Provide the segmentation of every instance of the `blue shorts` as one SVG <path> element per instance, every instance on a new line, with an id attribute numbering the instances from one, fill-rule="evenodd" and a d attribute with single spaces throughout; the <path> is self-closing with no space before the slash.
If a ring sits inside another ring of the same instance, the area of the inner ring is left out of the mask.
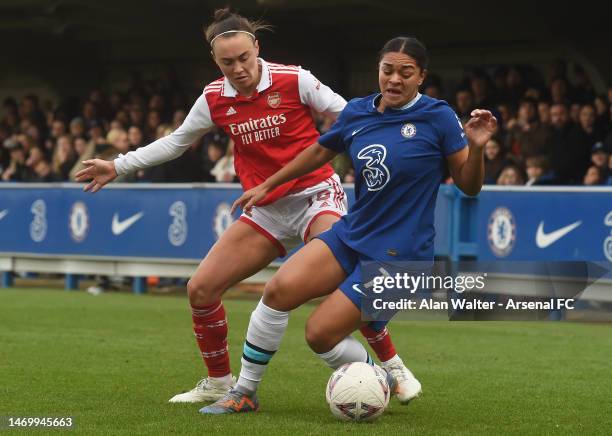
<path id="1" fill-rule="evenodd" d="M 362 286 L 362 261 L 372 261 L 372 259 L 362 255 L 354 250 L 343 242 L 336 234 L 333 228 L 317 236 L 317 238 L 323 241 L 330 249 L 332 253 L 346 274 L 345 280 L 340 284 L 339 288 L 362 313 L 364 316 L 364 300 L 368 298 Z M 369 327 L 376 331 L 382 331 L 389 321 L 387 320 L 374 320 L 369 322 Z"/>

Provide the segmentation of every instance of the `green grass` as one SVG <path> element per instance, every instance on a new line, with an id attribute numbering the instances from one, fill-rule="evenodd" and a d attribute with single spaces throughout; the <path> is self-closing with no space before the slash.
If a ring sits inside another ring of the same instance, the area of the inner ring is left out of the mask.
<path id="1" fill-rule="evenodd" d="M 209 417 L 197 413 L 199 405 L 173 405 L 166 402 L 173 394 L 191 387 L 204 373 L 196 348 L 185 298 L 107 293 L 96 298 L 81 292 L 21 289 L 0 289 L 0 416 L 73 416 L 78 434 L 279 434 L 283 435 L 374 434 L 611 434 L 610 393 L 612 389 L 612 326 L 563 323 L 499 323 L 398 322 L 391 325 L 392 334 L 399 352 L 424 385 L 424 396 L 406 407 L 393 400 L 384 415 L 373 424 L 348 424 L 335 421 L 324 400 L 324 390 L 330 371 L 309 351 L 303 339 L 303 327 L 312 305 L 294 312 L 280 351 L 275 355 L 259 392 L 261 411 L 254 414 Z M 241 346 L 254 301 L 226 301 L 230 325 L 230 342 L 233 370 L 238 373 Z"/>

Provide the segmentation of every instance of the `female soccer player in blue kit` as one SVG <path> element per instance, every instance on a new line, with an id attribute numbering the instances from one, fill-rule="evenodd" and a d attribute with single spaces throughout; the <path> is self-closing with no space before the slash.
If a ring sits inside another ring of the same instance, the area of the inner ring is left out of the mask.
<path id="1" fill-rule="evenodd" d="M 369 360 L 365 348 L 349 335 L 362 326 L 361 301 L 361 262 L 433 261 L 434 251 L 434 210 L 438 188 L 447 165 L 456 185 L 467 195 L 476 195 L 481 189 L 484 173 L 483 148 L 497 128 L 497 121 L 488 110 L 474 110 L 464 131 L 456 115 L 446 102 L 419 94 L 418 89 L 426 76 L 428 57 L 425 47 L 416 38 L 398 37 L 387 42 L 380 53 L 379 72 L 380 93 L 350 101 L 332 128 L 286 166 L 257 187 L 246 192 L 234 203 L 247 212 L 271 190 L 283 183 L 314 170 L 345 151 L 350 154 L 357 176 L 355 186 L 356 200 L 350 211 L 324 233 L 300 250 L 285 263 L 266 286 L 262 300 L 251 316 L 238 384 L 224 397 L 200 412 L 215 414 L 255 411 L 259 407 L 255 392 L 268 362 L 279 346 L 287 323 L 282 321 L 289 311 L 314 298 L 325 295 L 337 288 L 312 314 L 306 326 L 306 339 L 311 348 L 333 369 L 347 362 Z M 381 328 L 386 323 L 374 322 L 372 328 Z M 420 384 L 414 379 L 414 386 L 420 391 Z"/>

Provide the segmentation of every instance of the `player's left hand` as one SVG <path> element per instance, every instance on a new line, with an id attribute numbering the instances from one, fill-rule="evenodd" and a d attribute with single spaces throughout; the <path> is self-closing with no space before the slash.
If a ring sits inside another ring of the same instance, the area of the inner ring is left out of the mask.
<path id="1" fill-rule="evenodd" d="M 472 118 L 468 121 L 464 127 L 465 132 L 470 146 L 480 147 L 484 147 L 485 145 L 497 130 L 497 120 L 489 110 L 476 109 L 471 112 Z"/>

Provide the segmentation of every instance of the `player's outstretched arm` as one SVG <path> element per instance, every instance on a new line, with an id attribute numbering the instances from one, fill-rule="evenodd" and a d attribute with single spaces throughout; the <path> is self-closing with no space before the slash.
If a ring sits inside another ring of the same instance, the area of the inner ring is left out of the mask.
<path id="1" fill-rule="evenodd" d="M 232 204 L 232 214 L 239 205 L 247 215 L 250 215 L 252 206 L 256 205 L 260 201 L 271 191 L 284 183 L 314 171 L 333 159 L 339 153 L 337 153 L 316 143 L 301 152 L 297 157 L 284 167 L 258 186 L 247 191 Z"/>
<path id="2" fill-rule="evenodd" d="M 76 173 L 75 178 L 76 182 L 82 182 L 92 180 L 84 187 L 84 191 L 90 191 L 94 193 L 100 190 L 105 185 L 113 180 L 117 177 L 114 161 L 108 161 L 100 159 L 91 159 L 91 160 L 82 161 L 87 167 Z"/>
<path id="3" fill-rule="evenodd" d="M 497 121 L 490 111 L 477 109 L 471 112 L 472 117 L 465 126 L 465 131 L 469 147 L 465 148 L 458 152 L 447 157 L 450 173 L 455 183 L 465 194 L 473 196 L 478 194 L 482 187 L 484 179 L 484 147 L 497 129 Z"/>
<path id="4" fill-rule="evenodd" d="M 76 174 L 75 178 L 78 182 L 92 180 L 83 190 L 87 191 L 96 192 L 119 175 L 154 166 L 176 158 L 182 155 L 193 143 L 197 141 L 214 126 L 210 115 L 210 111 L 205 96 L 201 95 L 194 104 L 182 125 L 169 135 L 158 139 L 146 146 L 119 156 L 112 162 L 94 159 L 83 162 L 87 167 Z"/>

